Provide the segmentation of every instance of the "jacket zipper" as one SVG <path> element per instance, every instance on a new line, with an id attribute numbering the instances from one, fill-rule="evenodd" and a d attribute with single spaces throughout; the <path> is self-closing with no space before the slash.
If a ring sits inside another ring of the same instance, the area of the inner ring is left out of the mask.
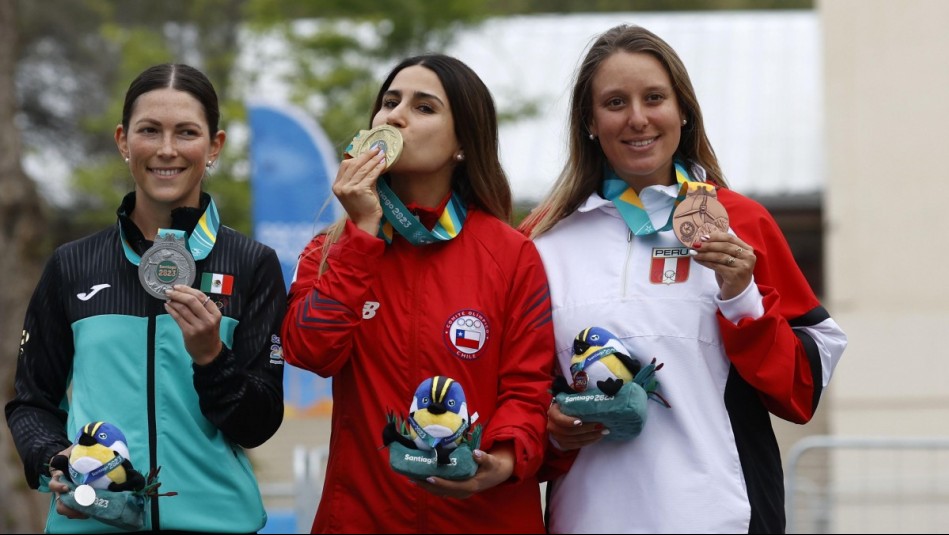
<path id="1" fill-rule="evenodd" d="M 621 286 L 622 290 L 621 294 L 624 299 L 626 297 L 627 289 L 627 282 L 629 278 L 628 269 L 629 271 L 632 256 L 633 240 L 633 234 L 631 230 L 627 228 L 627 250 L 623 273 L 623 278 Z"/>
<path id="2" fill-rule="evenodd" d="M 157 467 L 157 434 L 155 390 L 155 360 L 156 326 L 157 321 L 155 315 L 150 315 L 148 320 L 147 335 L 147 397 L 148 419 L 148 435 L 150 458 L 150 467 Z M 151 529 L 156 531 L 161 529 L 160 522 L 158 499 L 154 497 L 151 501 Z"/>

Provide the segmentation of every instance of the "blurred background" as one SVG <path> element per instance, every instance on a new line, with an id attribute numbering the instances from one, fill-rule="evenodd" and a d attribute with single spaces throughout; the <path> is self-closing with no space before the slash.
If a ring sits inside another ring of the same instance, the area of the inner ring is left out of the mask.
<path id="1" fill-rule="evenodd" d="M 23 314 L 44 263 L 56 246 L 112 224 L 119 201 L 134 185 L 112 139 L 128 82 L 146 66 L 168 61 L 190 63 L 207 73 L 219 92 L 228 144 L 205 188 L 214 196 L 225 223 L 276 248 L 288 281 L 297 254 L 311 235 L 339 214 L 327 190 L 342 151 L 358 130 L 368 127 L 371 100 L 387 71 L 405 56 L 428 51 L 448 52 L 469 64 L 491 88 L 501 115 L 501 156 L 514 190 L 519 221 L 548 190 L 564 161 L 568 96 L 577 64 L 594 36 L 619 23 L 643 25 L 676 48 L 692 77 L 712 143 L 732 188 L 762 202 L 775 215 L 809 281 L 851 341 L 814 421 L 802 426 L 774 420 L 787 468 L 789 533 L 949 533 L 949 352 L 942 336 L 949 325 L 949 288 L 941 272 L 949 257 L 934 238 L 945 213 L 940 194 L 948 177 L 943 157 L 949 147 L 949 31 L 949 2 L 938 0 L 395 0 L 385 3 L 363 0 L 0 0 L 0 275 L 0 402 L 10 399 Z M 329 428 L 331 382 L 287 366 L 287 418 L 273 440 L 251 451 L 271 519 L 264 532 L 307 532 L 319 496 Z M 45 524 L 49 496 L 27 489 L 7 426 L 0 434 L 0 533 L 37 533 Z"/>

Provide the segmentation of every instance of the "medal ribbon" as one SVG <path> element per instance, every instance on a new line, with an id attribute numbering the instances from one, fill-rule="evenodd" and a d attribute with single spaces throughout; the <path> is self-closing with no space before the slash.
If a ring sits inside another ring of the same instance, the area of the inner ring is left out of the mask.
<path id="1" fill-rule="evenodd" d="M 409 417 L 408 420 L 410 425 L 417 435 L 420 438 L 433 449 L 441 444 L 449 444 L 458 439 L 465 431 L 468 427 L 468 422 L 462 420 L 462 425 L 451 436 L 440 438 L 434 437 L 428 433 L 417 423 L 413 417 Z"/>
<path id="2" fill-rule="evenodd" d="M 70 475 L 73 481 L 77 484 L 88 484 L 99 479 L 120 465 L 124 460 L 123 456 L 117 455 L 106 463 L 85 474 L 77 472 L 70 464 L 69 469 Z"/>
<path id="3" fill-rule="evenodd" d="M 200 218 L 191 234 L 187 239 L 188 248 L 195 260 L 204 260 L 213 248 L 220 225 L 220 217 L 212 198 L 209 203 L 207 208 Z M 125 254 L 128 260 L 135 265 L 139 265 L 141 258 L 132 248 L 124 234 L 120 223 L 119 229 Z M 160 229 L 156 232 L 158 237 L 171 236 L 181 239 L 185 239 L 185 232 L 177 229 Z"/>
<path id="4" fill-rule="evenodd" d="M 605 347 L 596 351 L 584 359 L 583 361 L 571 364 L 570 369 L 572 375 L 573 375 L 587 368 L 591 364 L 598 361 L 607 356 L 618 352 L 614 347 Z"/>
<path id="5" fill-rule="evenodd" d="M 461 231 L 467 215 L 467 210 L 461 198 L 456 192 L 452 192 L 451 197 L 433 229 L 429 231 L 402 203 L 384 180 L 379 180 L 377 184 L 380 201 L 385 218 L 377 235 L 388 243 L 392 243 L 393 235 L 393 229 L 415 246 L 425 245 L 440 241 L 447 241 L 457 236 Z"/>
<path id="6" fill-rule="evenodd" d="M 663 231 L 670 230 L 672 226 L 674 208 L 685 199 L 687 193 L 701 187 L 714 190 L 713 185 L 696 181 L 688 172 L 682 162 L 674 162 L 677 183 L 680 187 L 674 206 L 665 225 L 658 229 L 654 227 L 637 193 L 610 168 L 606 167 L 604 171 L 605 175 L 603 186 L 604 197 L 613 202 L 632 233 L 638 236 L 648 235 Z"/>

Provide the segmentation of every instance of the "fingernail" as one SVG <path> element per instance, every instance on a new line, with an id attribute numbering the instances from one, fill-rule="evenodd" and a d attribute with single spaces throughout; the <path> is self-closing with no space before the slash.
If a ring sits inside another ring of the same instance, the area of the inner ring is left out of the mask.
<path id="1" fill-rule="evenodd" d="M 610 434 L 610 430 L 608 429 L 604 429 L 601 431 L 601 435 L 608 435 Z"/>
<path id="2" fill-rule="evenodd" d="M 600 430 L 604 429 L 604 426 L 601 424 L 596 424 L 594 428 L 594 430 Z"/>
<path id="3" fill-rule="evenodd" d="M 573 426 L 578 426 L 582 425 L 582 421 L 578 419 L 573 421 Z"/>
<path id="4" fill-rule="evenodd" d="M 475 449 L 473 453 L 475 457 L 480 459 L 481 458 L 483 457 L 484 453 L 482 450 L 478 449 Z"/>
<path id="5" fill-rule="evenodd" d="M 707 234 L 700 237 L 701 241 L 707 241 L 710 239 L 710 235 Z"/>
<path id="6" fill-rule="evenodd" d="M 702 245 L 703 244 L 699 241 L 697 241 L 692 244 L 692 248 L 695 249 L 700 249 Z"/>
<path id="7" fill-rule="evenodd" d="M 426 480 L 428 483 L 433 484 L 435 483 L 435 479 L 433 477 L 430 477 L 426 478 Z"/>
<path id="8" fill-rule="evenodd" d="M 688 252 L 689 256 L 698 256 L 696 255 L 700 253 L 697 250 L 691 249 Z"/>

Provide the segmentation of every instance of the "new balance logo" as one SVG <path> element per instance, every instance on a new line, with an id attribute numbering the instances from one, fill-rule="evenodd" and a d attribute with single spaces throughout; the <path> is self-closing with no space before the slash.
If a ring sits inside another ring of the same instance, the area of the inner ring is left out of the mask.
<path id="1" fill-rule="evenodd" d="M 372 301 L 366 301 L 363 308 L 362 315 L 363 319 L 370 319 L 376 315 L 376 311 L 380 308 L 380 303 Z"/>
<path id="2" fill-rule="evenodd" d="M 110 287 L 110 284 L 97 284 L 92 286 L 90 291 L 86 293 L 78 293 L 77 296 L 81 301 L 87 301 L 90 299 L 102 290 Z"/>

